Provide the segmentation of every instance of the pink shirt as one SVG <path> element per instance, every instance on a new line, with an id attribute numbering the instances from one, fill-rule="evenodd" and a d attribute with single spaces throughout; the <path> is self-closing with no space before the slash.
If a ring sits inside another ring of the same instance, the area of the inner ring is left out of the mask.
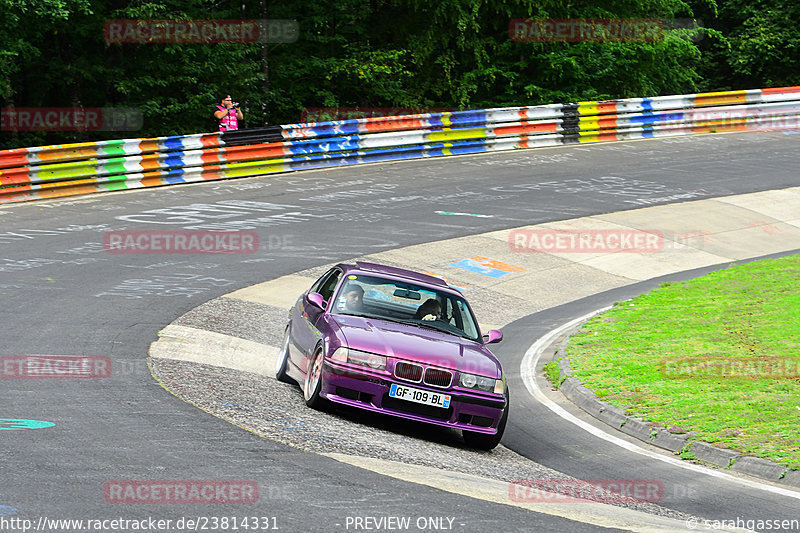
<path id="1" fill-rule="evenodd" d="M 226 108 L 218 104 L 217 109 L 219 111 L 227 111 L 227 114 L 220 119 L 219 120 L 219 131 L 229 131 L 238 130 L 237 110 L 233 108 L 226 110 Z"/>

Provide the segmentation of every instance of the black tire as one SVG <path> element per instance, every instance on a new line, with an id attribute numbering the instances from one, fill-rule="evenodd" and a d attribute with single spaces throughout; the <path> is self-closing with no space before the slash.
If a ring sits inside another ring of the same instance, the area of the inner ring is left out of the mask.
<path id="1" fill-rule="evenodd" d="M 281 349 L 279 353 L 277 367 L 275 373 L 276 379 L 281 382 L 290 384 L 294 384 L 295 380 L 288 376 L 286 370 L 289 363 L 289 330 L 287 326 Z"/>
<path id="2" fill-rule="evenodd" d="M 465 442 L 470 447 L 482 450 L 489 451 L 495 448 L 500 442 L 504 433 L 510 409 L 510 404 L 508 391 L 506 391 L 506 405 L 498 425 L 497 432 L 492 435 L 467 431 L 461 431 Z"/>
<path id="3" fill-rule="evenodd" d="M 320 394 L 322 387 L 322 372 L 324 361 L 324 355 L 322 349 L 318 347 L 311 362 L 304 388 L 304 396 L 306 405 L 314 409 L 323 410 L 325 406 L 325 400 Z"/>

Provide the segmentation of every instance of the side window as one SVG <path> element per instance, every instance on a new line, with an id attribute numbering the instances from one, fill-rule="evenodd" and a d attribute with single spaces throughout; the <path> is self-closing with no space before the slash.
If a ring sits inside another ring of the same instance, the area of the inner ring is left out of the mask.
<path id="1" fill-rule="evenodd" d="M 319 293 L 320 288 L 325 281 L 332 273 L 335 269 L 331 269 L 326 272 L 321 276 L 317 280 L 312 286 L 309 290 L 309 292 L 315 292 Z"/>
<path id="2" fill-rule="evenodd" d="M 342 275 L 342 271 L 337 269 L 329 274 L 326 279 L 322 282 L 317 291 L 323 298 L 328 303 L 333 295 L 333 293 L 335 288 Z"/>

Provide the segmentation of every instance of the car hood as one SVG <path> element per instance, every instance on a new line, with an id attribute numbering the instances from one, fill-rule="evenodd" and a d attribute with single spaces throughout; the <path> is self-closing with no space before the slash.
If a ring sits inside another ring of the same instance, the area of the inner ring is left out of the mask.
<path id="1" fill-rule="evenodd" d="M 491 352 L 478 342 L 426 328 L 413 326 L 384 320 L 337 314 L 334 318 L 347 344 L 351 348 L 431 365 L 498 378 L 500 377 L 500 363 Z"/>

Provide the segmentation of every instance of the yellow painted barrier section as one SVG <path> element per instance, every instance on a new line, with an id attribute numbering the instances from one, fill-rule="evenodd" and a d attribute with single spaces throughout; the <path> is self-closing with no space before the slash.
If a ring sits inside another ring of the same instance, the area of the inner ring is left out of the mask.
<path id="1" fill-rule="evenodd" d="M 265 174 L 290 171 L 292 169 L 283 165 L 278 163 L 264 165 L 263 163 L 260 165 L 255 165 L 246 167 L 232 168 L 225 168 L 220 173 L 226 177 L 241 177 L 259 174 Z"/>
<path id="2" fill-rule="evenodd" d="M 449 130 L 437 132 L 432 132 L 427 134 L 427 138 L 432 141 L 447 141 L 469 139 L 486 138 L 487 136 L 485 128 L 476 128 L 474 129 L 469 129 Z"/>
<path id="3" fill-rule="evenodd" d="M 600 118 L 596 116 L 594 117 L 579 118 L 579 129 L 582 131 L 592 131 L 600 129 L 600 124 L 599 126 Z"/>
<path id="4" fill-rule="evenodd" d="M 588 101 L 586 102 L 580 102 L 578 105 L 578 111 L 580 115 L 598 115 L 598 101 Z"/>
<path id="5" fill-rule="evenodd" d="M 267 164 L 271 165 L 291 162 L 294 160 L 291 158 L 276 158 L 272 159 L 240 162 L 234 163 L 229 163 L 222 165 L 222 169 L 234 169 L 232 170 L 254 167 Z"/>

